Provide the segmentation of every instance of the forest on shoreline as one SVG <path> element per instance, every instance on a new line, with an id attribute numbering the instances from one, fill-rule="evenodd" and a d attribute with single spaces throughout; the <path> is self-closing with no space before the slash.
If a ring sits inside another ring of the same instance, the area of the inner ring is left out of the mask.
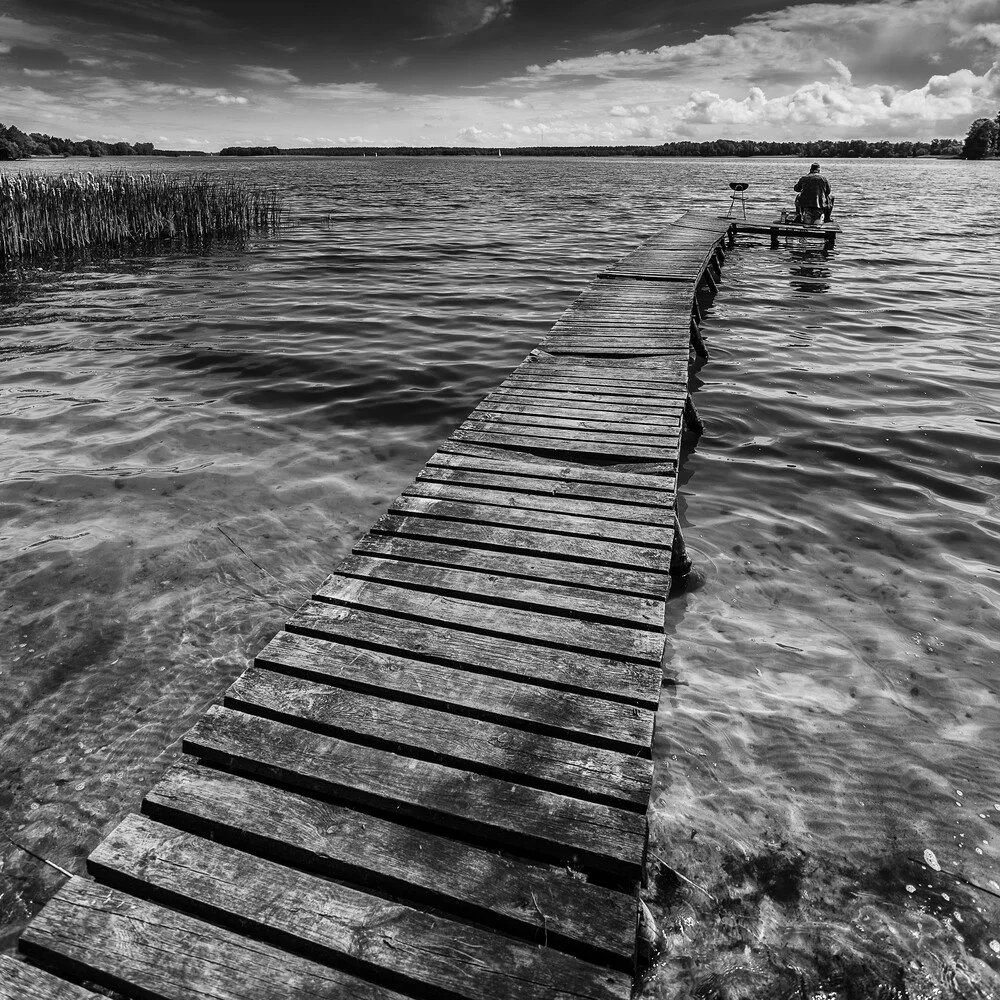
<path id="1" fill-rule="evenodd" d="M 36 132 L 26 133 L 15 126 L 0 125 L 0 160 L 46 157 L 165 156 L 169 157 L 230 156 L 449 156 L 676 157 L 680 156 L 725 157 L 784 156 L 816 159 L 829 158 L 906 158 L 927 156 L 972 159 L 992 158 L 1000 155 L 1000 116 L 998 112 L 996 119 L 981 118 L 973 122 L 964 141 L 951 138 L 936 138 L 928 141 L 848 140 L 816 140 L 801 142 L 719 138 L 711 141 L 671 141 L 653 145 L 473 147 L 469 146 L 351 146 L 283 148 L 275 146 L 228 146 L 215 153 L 193 150 L 164 150 L 146 142 L 103 142 L 95 140 L 70 140 Z"/>

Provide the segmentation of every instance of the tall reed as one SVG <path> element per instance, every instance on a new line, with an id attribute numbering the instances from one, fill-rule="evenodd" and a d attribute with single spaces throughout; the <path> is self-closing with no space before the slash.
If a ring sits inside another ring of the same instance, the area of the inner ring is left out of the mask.
<path id="1" fill-rule="evenodd" d="M 59 175 L 36 173 L 0 173 L 0 264 L 139 246 L 161 241 L 173 241 L 195 246 L 216 238 L 236 238 L 280 224 L 283 203 L 278 191 L 241 180 L 144 174 L 118 171 L 105 173 L 75 173 Z"/>

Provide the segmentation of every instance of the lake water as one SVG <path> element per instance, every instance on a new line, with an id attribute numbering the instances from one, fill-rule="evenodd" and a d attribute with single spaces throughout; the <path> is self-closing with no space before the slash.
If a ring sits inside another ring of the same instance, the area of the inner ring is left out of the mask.
<path id="1" fill-rule="evenodd" d="M 666 951 L 642 990 L 648 998 L 938 999 L 1000 996 L 1000 646 L 997 476 L 1000 471 L 1000 262 L 995 219 L 981 214 L 982 192 L 997 188 L 995 162 L 828 161 L 843 233 L 834 251 L 741 237 L 705 326 L 713 358 L 699 370 L 696 401 L 708 431 L 682 465 L 680 511 L 695 575 L 668 604 L 669 677 L 657 725 L 650 903 L 666 935 Z M 806 165 L 796 160 L 395 159 L 129 161 L 129 168 L 240 173 L 286 190 L 290 222 L 280 234 L 206 254 L 141 257 L 39 276 L 16 302 L 0 305 L 0 553 L 0 811 L 13 838 L 73 871 L 178 753 L 176 742 L 400 491 L 461 419 L 532 347 L 599 270 L 688 208 L 728 208 L 728 180 L 747 180 L 752 209 L 778 210 Z M 0 840 L 0 946 L 7 950 L 62 877 Z M 111 169 L 115 161 L 4 164 L 10 170 Z"/>

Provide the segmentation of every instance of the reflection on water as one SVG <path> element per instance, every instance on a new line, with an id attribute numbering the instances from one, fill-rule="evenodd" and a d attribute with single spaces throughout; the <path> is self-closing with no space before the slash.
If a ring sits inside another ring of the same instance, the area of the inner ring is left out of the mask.
<path id="1" fill-rule="evenodd" d="M 657 734 L 649 899 L 667 938 L 643 995 L 668 998 L 960 998 L 1000 996 L 998 823 L 998 500 L 1000 401 L 995 288 L 981 277 L 1000 272 L 997 247 L 982 244 L 978 221 L 948 206 L 975 203 L 988 163 L 835 160 L 828 166 L 844 231 L 834 249 L 746 238 L 729 257 L 707 328 L 713 355 L 694 378 L 707 431 L 681 469 L 681 512 L 696 574 L 668 606 L 670 657 Z M 730 179 L 749 179 L 750 209 L 780 209 L 802 168 L 798 160 L 375 160 L 209 161 L 203 168 L 269 178 L 289 192 L 291 225 L 278 236 L 208 253 L 93 263 L 36 281 L 0 301 L 2 554 L 0 803 L 14 837 L 72 871 L 177 753 L 176 741 L 409 480 L 436 445 L 543 334 L 594 274 L 686 207 L 728 209 Z M 8 846 L 0 846 L 0 940 L 6 947 L 62 879 Z M 879 212 L 880 197 L 904 183 L 913 195 L 906 223 Z"/>

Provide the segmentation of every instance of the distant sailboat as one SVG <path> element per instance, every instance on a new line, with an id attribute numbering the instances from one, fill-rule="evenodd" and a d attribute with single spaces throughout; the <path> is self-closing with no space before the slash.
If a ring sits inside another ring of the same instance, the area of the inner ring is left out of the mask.
<path id="1" fill-rule="evenodd" d="M 502 153 L 501 149 L 498 148 L 498 157 L 502 157 Z"/>

